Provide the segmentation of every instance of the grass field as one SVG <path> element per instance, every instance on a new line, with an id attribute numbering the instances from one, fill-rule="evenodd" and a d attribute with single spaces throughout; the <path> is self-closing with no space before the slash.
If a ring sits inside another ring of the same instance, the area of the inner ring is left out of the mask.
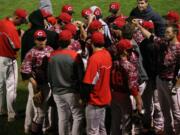
<path id="1" fill-rule="evenodd" d="M 19 83 L 17 97 L 17 101 L 16 105 L 17 107 L 17 111 L 19 114 L 18 120 L 12 123 L 7 123 L 6 117 L 1 117 L 0 120 L 0 135 L 23 135 L 23 130 L 24 114 L 27 97 L 27 94 L 26 83 L 21 81 L 21 79 L 19 76 Z M 94 5 L 98 6 L 102 9 L 104 16 L 108 15 L 108 5 L 113 1 L 111 0 L 51 0 L 53 5 L 54 13 L 57 16 L 60 12 L 61 6 L 67 3 L 72 4 L 74 7 L 75 12 L 74 16 L 75 20 L 80 18 L 81 9 L 87 7 Z M 12 12 L 17 8 L 23 8 L 27 9 L 29 13 L 33 10 L 37 9 L 38 7 L 38 0 L 0 0 L 0 18 L 11 15 Z M 154 10 L 158 12 L 158 13 L 162 15 L 166 14 L 168 10 L 175 10 L 180 12 L 180 0 L 149 0 Z M 126 15 L 128 15 L 132 8 L 136 6 L 136 0 L 115 0 L 120 2 L 122 6 L 122 12 Z M 27 27 L 22 27 L 25 28 Z"/>

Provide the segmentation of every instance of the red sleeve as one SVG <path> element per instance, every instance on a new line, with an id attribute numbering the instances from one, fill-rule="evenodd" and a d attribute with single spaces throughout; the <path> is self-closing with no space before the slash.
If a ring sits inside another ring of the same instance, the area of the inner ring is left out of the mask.
<path id="1" fill-rule="evenodd" d="M 11 31 L 9 28 L 9 33 L 8 34 L 13 43 L 12 49 L 13 48 L 15 50 L 17 50 L 21 48 L 20 38 L 16 29 L 12 29 Z"/>
<path id="2" fill-rule="evenodd" d="M 13 22 L 10 21 L 6 19 L 1 22 L 2 24 L 1 28 L 0 26 L 1 32 L 5 33 L 7 38 L 9 38 L 12 42 L 12 44 L 10 43 L 12 49 L 15 50 L 19 50 L 21 47 L 20 38 L 18 34 L 18 32 L 15 25 L 14 26 Z"/>
<path id="3" fill-rule="evenodd" d="M 32 70 L 32 60 L 33 56 L 32 51 L 31 49 L 26 55 L 25 58 L 22 63 L 20 70 L 21 73 L 30 74 L 31 74 Z"/>
<path id="4" fill-rule="evenodd" d="M 128 86 L 130 90 L 130 92 L 133 96 L 137 96 L 138 94 L 139 89 L 138 86 L 139 86 L 138 81 L 138 72 L 134 65 L 132 64 L 128 61 L 123 61 L 122 65 L 125 70 L 126 70 L 128 78 Z"/>

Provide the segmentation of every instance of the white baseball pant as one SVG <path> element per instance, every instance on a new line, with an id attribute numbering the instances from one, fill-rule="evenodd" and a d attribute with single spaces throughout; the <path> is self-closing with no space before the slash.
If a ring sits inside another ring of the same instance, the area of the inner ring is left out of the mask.
<path id="1" fill-rule="evenodd" d="M 161 78 L 157 77 L 157 81 L 156 79 L 157 84 L 158 94 L 159 100 L 161 107 L 164 118 L 164 125 L 165 135 L 169 135 L 174 133 L 173 130 L 175 129 L 176 134 L 179 135 L 180 133 L 179 127 L 180 127 L 180 94 L 179 90 L 178 90 L 176 95 L 172 95 L 171 89 L 172 85 L 171 81 L 162 80 Z M 174 129 L 173 127 L 174 125 Z"/>
<path id="2" fill-rule="evenodd" d="M 0 55 L 0 63 L 1 67 L 0 72 L 0 114 L 5 110 L 4 106 L 5 102 L 5 97 L 3 96 L 6 96 L 7 107 L 8 115 L 8 119 L 13 118 L 14 118 L 16 114 L 14 108 L 14 104 L 16 99 L 17 93 L 16 94 L 17 90 L 18 72 L 17 61 L 14 59 L 13 59 L 6 57 L 1 57 Z"/>
<path id="3" fill-rule="evenodd" d="M 29 82 L 28 87 L 28 89 L 29 93 L 27 102 L 26 106 L 25 119 L 24 125 L 25 131 L 26 132 L 30 131 L 32 122 L 34 115 L 34 111 L 32 98 L 33 92 L 31 89 L 32 86 Z"/>

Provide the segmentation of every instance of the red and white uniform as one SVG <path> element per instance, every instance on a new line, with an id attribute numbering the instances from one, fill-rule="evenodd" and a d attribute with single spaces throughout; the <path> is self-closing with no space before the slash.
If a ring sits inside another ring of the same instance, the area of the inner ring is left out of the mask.
<path id="1" fill-rule="evenodd" d="M 8 119 L 9 120 L 15 117 L 15 113 L 13 105 L 16 98 L 17 82 L 18 74 L 16 57 L 17 53 L 17 50 L 19 50 L 21 46 L 20 44 L 20 40 L 16 27 L 13 23 L 12 21 L 7 18 L 0 20 L 0 63 L 1 67 L 0 74 L 0 114 L 3 114 L 4 110 L 3 105 L 5 101 L 3 100 L 4 98 L 3 97 L 4 93 L 7 93 L 6 95 L 7 101 Z"/>
<path id="2" fill-rule="evenodd" d="M 95 52 L 89 59 L 88 63 L 87 68 L 83 82 L 87 84 L 91 84 L 95 86 L 94 87 L 90 94 L 90 96 L 88 104 L 86 108 L 87 131 L 87 135 L 96 135 L 94 134 L 101 135 L 105 135 L 107 134 L 106 131 L 104 123 L 105 123 L 105 106 L 109 104 L 110 104 L 111 100 L 110 85 L 110 71 L 112 66 L 112 62 L 111 57 L 108 51 L 104 49 L 103 49 Z"/>
<path id="3" fill-rule="evenodd" d="M 29 94 L 26 109 L 26 113 L 25 124 L 24 126 L 25 130 L 29 130 L 31 127 L 31 121 L 28 120 L 32 120 L 32 114 L 28 112 L 31 112 L 31 110 L 34 110 L 34 116 L 33 120 L 35 123 L 42 124 L 45 116 L 45 111 L 47 110 L 43 109 L 47 107 L 47 100 L 49 93 L 49 88 L 47 85 L 47 80 L 45 80 L 43 84 L 41 84 L 43 88 L 43 95 L 45 100 L 42 106 L 38 107 L 36 107 L 34 106 L 32 98 L 34 94 L 32 85 L 30 82 L 28 85 Z M 26 76 L 26 80 L 27 79 L 32 76 L 33 68 L 32 70 L 32 64 L 33 64 L 33 66 L 38 67 L 42 65 L 43 59 L 45 57 L 49 58 L 50 57 L 50 53 L 54 50 L 49 46 L 46 46 L 46 47 L 42 49 L 38 49 L 37 47 L 33 47 L 26 55 L 25 59 L 23 61 L 21 68 L 21 73 L 22 73 Z M 34 58 L 36 58 L 36 62 L 34 63 L 33 63 L 32 62 Z"/>
<path id="4" fill-rule="evenodd" d="M 89 104 L 100 106 L 108 105 L 110 103 L 111 99 L 110 87 L 109 83 L 110 79 L 110 71 L 112 64 L 111 57 L 109 53 L 104 49 L 103 50 L 95 52 L 89 59 L 88 63 L 87 68 L 83 82 L 87 84 L 92 84 L 94 85 L 94 89 L 93 90 L 90 94 Z M 102 58 L 103 56 L 103 60 L 102 62 Z"/>
<path id="5" fill-rule="evenodd" d="M 116 135 L 118 133 L 122 135 L 127 134 L 129 134 L 131 130 L 129 127 L 132 125 L 130 124 L 132 123 L 128 122 L 132 111 L 132 107 L 130 98 L 130 94 L 134 96 L 137 96 L 139 87 L 138 80 L 138 72 L 136 67 L 129 61 L 125 58 L 121 58 L 121 60 L 114 61 L 113 67 L 112 70 L 112 82 L 111 82 L 113 90 L 112 95 L 111 109 L 112 119 L 112 126 L 111 133 L 112 135 Z"/>
<path id="6" fill-rule="evenodd" d="M 0 55 L 1 57 L 16 58 L 16 54 L 17 52 L 15 51 L 21 48 L 20 38 L 18 34 L 18 32 L 15 25 L 14 25 L 12 21 L 11 22 L 8 18 L 4 18 L 6 19 L 0 20 L 0 45 L 1 43 L 0 48 Z M 8 38 L 11 40 L 12 40 L 13 44 L 14 45 L 10 45 Z"/>

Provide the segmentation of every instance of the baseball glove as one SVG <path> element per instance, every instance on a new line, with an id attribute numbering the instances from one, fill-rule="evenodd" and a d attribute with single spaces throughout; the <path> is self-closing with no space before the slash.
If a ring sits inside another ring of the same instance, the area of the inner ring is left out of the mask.
<path id="1" fill-rule="evenodd" d="M 40 92 L 35 93 L 33 97 L 33 101 L 35 106 L 38 107 L 42 105 L 43 101 L 43 96 L 42 91 L 38 91 Z"/>

